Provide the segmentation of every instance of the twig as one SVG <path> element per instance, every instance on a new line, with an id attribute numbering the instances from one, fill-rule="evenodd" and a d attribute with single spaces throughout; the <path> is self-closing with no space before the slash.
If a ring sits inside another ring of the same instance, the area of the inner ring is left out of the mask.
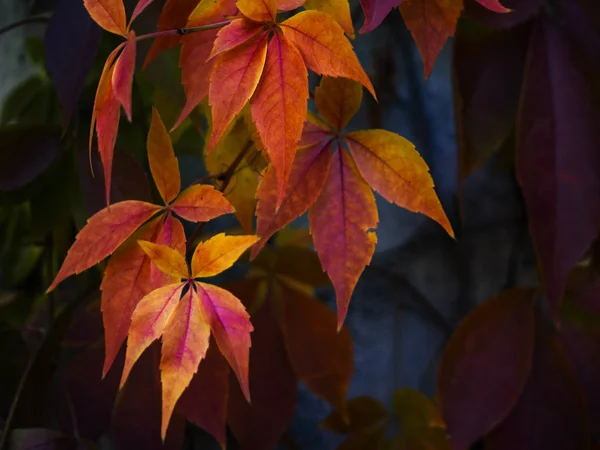
<path id="1" fill-rule="evenodd" d="M 220 177 L 223 183 L 218 189 L 220 192 L 224 192 L 230 184 L 231 180 L 237 169 L 248 152 L 251 148 L 253 143 L 250 139 L 242 150 L 241 150 L 232 163 L 225 172 L 222 173 L 222 177 Z M 186 246 L 186 253 L 189 253 L 193 244 L 193 243 L 200 233 L 206 223 L 207 222 L 200 222 L 196 227 L 192 233 L 187 241 Z"/>
<path id="2" fill-rule="evenodd" d="M 34 17 L 29 17 L 15 22 L 0 28 L 0 35 L 1 35 L 14 29 L 24 25 L 36 23 L 48 23 L 50 20 L 50 18 L 45 16 L 32 16 Z"/>
<path id="3" fill-rule="evenodd" d="M 183 36 L 191 33 L 208 30 L 219 28 L 223 27 L 231 23 L 231 19 L 226 21 L 218 22 L 216 23 L 187 28 L 181 28 L 156 32 L 142 35 L 136 37 L 136 41 L 138 41 L 164 36 Z"/>

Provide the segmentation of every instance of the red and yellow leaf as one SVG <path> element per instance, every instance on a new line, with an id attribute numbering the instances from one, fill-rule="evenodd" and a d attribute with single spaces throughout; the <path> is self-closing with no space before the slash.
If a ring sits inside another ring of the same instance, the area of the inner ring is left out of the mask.
<path id="1" fill-rule="evenodd" d="M 209 87 L 209 75 L 215 60 L 206 61 L 210 55 L 218 30 L 207 30 L 202 32 L 191 33 L 182 37 L 182 44 L 179 65 L 182 70 L 182 81 L 186 95 L 186 104 L 173 128 L 177 128 L 208 93 Z M 225 16 L 233 16 L 237 11 L 235 0 L 202 0 L 194 10 L 190 16 L 186 26 L 192 27 L 210 24 L 225 20 Z"/>
<path id="2" fill-rule="evenodd" d="M 308 110 L 308 118 L 305 122 L 301 139 L 298 145 L 299 148 L 311 147 L 326 139 L 335 137 L 334 132 L 324 123 Z"/>
<path id="3" fill-rule="evenodd" d="M 360 175 L 352 158 L 344 150 L 339 150 L 334 154 L 326 183 L 321 194 L 309 211 L 310 229 L 314 239 L 315 247 L 324 270 L 328 273 L 336 291 L 338 314 L 338 329 L 340 329 L 346 316 L 351 296 L 355 286 L 366 265 L 370 263 L 377 239 L 374 231 L 369 231 L 377 227 L 378 215 L 374 195 L 367 184 Z"/>
<path id="4" fill-rule="evenodd" d="M 258 236 L 226 236 L 224 232 L 213 237 L 207 241 L 201 242 L 195 249 L 192 259 L 192 274 L 193 278 L 200 278 L 210 277 L 218 274 L 231 267 L 247 249 L 257 242 Z"/>
<path id="5" fill-rule="evenodd" d="M 225 356 L 237 377 L 242 391 L 249 402 L 250 396 L 248 377 L 250 338 L 250 334 L 253 330 L 248 314 L 239 299 L 228 291 L 219 287 L 205 283 L 195 282 L 200 299 L 202 314 L 206 321 L 210 324 L 210 328 L 221 352 Z"/>
<path id="6" fill-rule="evenodd" d="M 352 80 L 345 78 L 339 78 L 323 77 L 319 85 L 315 90 L 315 103 L 318 111 L 328 123 L 340 131 L 344 129 L 350 120 L 356 113 L 360 107 L 362 100 L 362 86 Z"/>
<path id="7" fill-rule="evenodd" d="M 402 0 L 359 0 L 365 16 L 365 21 L 359 32 L 361 35 L 372 31 L 378 27 L 393 8 L 399 6 Z"/>
<path id="8" fill-rule="evenodd" d="M 154 286 L 150 283 L 151 265 L 150 260 L 142 249 L 137 243 L 138 238 L 151 241 L 155 239 L 161 226 L 160 216 L 145 225 L 114 253 L 107 265 L 100 288 L 102 292 L 101 301 L 101 308 L 105 333 L 105 357 L 103 369 L 103 377 L 107 374 L 122 345 L 128 333 L 132 314 L 137 304 Z"/>
<path id="9" fill-rule="evenodd" d="M 233 213 L 234 209 L 221 192 L 217 191 L 211 186 L 198 184 L 190 187 L 180 194 L 180 195 L 174 202 L 171 207 L 172 210 L 184 219 L 194 222 L 205 222 L 225 214 Z"/>
<path id="10" fill-rule="evenodd" d="M 355 34 L 350 12 L 350 8 L 348 0 L 306 0 L 304 7 L 308 10 L 318 10 L 330 15 L 335 19 L 344 30 L 344 31 L 349 38 L 354 39 Z"/>
<path id="11" fill-rule="evenodd" d="M 280 33 L 276 31 L 269 44 L 265 67 L 260 83 L 251 101 L 252 118 L 256 125 L 259 134 L 277 174 L 277 195 L 276 206 L 280 205 L 284 196 L 298 142 L 301 138 L 308 96 L 307 71 L 300 55 L 294 46 Z"/>
<path id="12" fill-rule="evenodd" d="M 305 3 L 306 0 L 278 0 L 277 5 L 277 10 L 280 11 L 290 11 L 295 9 L 301 6 Z"/>
<path id="13" fill-rule="evenodd" d="M 434 184 L 427 165 L 416 150 L 413 144 L 404 138 L 394 133 L 384 130 L 368 130 L 349 133 L 346 137 L 346 141 L 361 174 L 368 183 L 387 200 L 414 212 L 423 213 L 437 222 L 447 231 L 450 236 L 454 236 L 452 228 L 448 219 L 434 190 Z"/>
<path id="14" fill-rule="evenodd" d="M 160 206 L 138 201 L 124 201 L 111 206 L 100 211 L 90 218 L 85 226 L 81 229 L 67 255 L 56 277 L 46 292 L 51 291 L 68 276 L 80 273 L 101 261 L 116 250 L 135 230 L 159 210 Z"/>
<path id="15" fill-rule="evenodd" d="M 258 204 L 256 213 L 257 217 L 257 234 L 262 238 L 252 249 L 252 258 L 256 257 L 259 252 L 274 233 L 283 228 L 307 210 L 316 200 L 324 186 L 329 170 L 331 159 L 331 142 L 328 141 L 303 150 L 299 150 L 295 158 L 284 198 L 279 209 L 276 209 L 277 191 L 277 178 L 272 166 L 268 167 L 264 172 L 257 191 Z"/>
<path id="16" fill-rule="evenodd" d="M 212 130 L 206 151 L 210 152 L 221 138 L 233 119 L 242 109 L 253 95 L 261 77 L 265 63 L 267 52 L 268 33 L 264 33 L 261 37 L 224 53 L 217 57 L 210 75 L 209 104 L 212 109 Z"/>
<path id="17" fill-rule="evenodd" d="M 187 264 L 183 255 L 176 250 L 164 245 L 157 244 L 147 241 L 139 240 L 138 243 L 154 264 L 163 272 L 174 277 L 183 278 L 188 278 L 188 271 Z"/>
<path id="18" fill-rule="evenodd" d="M 126 17 L 124 5 L 122 0 L 84 0 L 85 7 L 92 18 L 96 23 L 109 32 L 121 35 L 127 37 Z"/>
<path id="19" fill-rule="evenodd" d="M 425 77 L 430 75 L 438 55 L 449 37 L 454 35 L 457 21 L 463 8 L 463 0 L 407 0 L 400 4 L 400 11 L 405 22 L 417 44 L 423 60 Z"/>
<path id="20" fill-rule="evenodd" d="M 264 32 L 264 25 L 253 22 L 243 18 L 236 18 L 228 25 L 220 29 L 217 34 L 209 59 L 213 58 L 220 54 L 233 49 L 248 42 L 257 36 L 260 32 Z"/>
<path id="21" fill-rule="evenodd" d="M 369 79 L 352 48 L 351 44 L 344 35 L 344 31 L 331 15 L 319 11 L 309 10 L 297 14 L 283 22 L 281 26 L 285 35 L 299 51 L 308 68 L 319 74 L 335 77 L 343 77 L 352 79 L 360 83 L 370 91 L 374 98 L 376 98 L 374 89 Z"/>
<path id="22" fill-rule="evenodd" d="M 256 22 L 275 22 L 277 7 L 277 0 L 238 0 L 236 5 L 240 12 L 249 19 Z"/>
<path id="23" fill-rule="evenodd" d="M 201 306 L 198 294 L 191 285 L 188 293 L 179 301 L 163 334 L 162 354 L 160 364 L 161 377 L 163 396 L 161 433 L 164 440 L 169 422 L 177 401 L 189 384 L 197 370 L 201 360 L 205 357 L 209 343 L 210 329 Z"/>
<path id="24" fill-rule="evenodd" d="M 133 77 L 135 72 L 136 50 L 136 37 L 134 31 L 130 31 L 127 42 L 124 47 L 122 52 L 116 62 L 112 78 L 112 88 L 115 97 L 123 107 L 129 121 L 132 119 L 132 108 L 131 101 Z"/>
<path id="25" fill-rule="evenodd" d="M 181 222 L 171 214 L 167 213 L 157 237 L 153 242 L 159 245 L 163 245 L 175 250 L 182 255 L 185 255 L 186 249 L 186 236 Z M 167 274 L 161 270 L 152 262 L 150 272 L 150 280 L 149 282 L 151 289 L 156 289 L 165 285 L 173 283 L 179 280 L 179 276 L 174 276 Z"/>
<path id="26" fill-rule="evenodd" d="M 290 362 L 299 379 L 305 383 L 311 391 L 327 400 L 337 411 L 346 412 L 346 397 L 351 377 L 354 371 L 354 365 L 351 336 L 344 326 L 338 334 L 336 330 L 336 318 L 334 313 L 321 302 L 296 290 L 285 287 L 282 293 L 284 317 L 283 332 Z"/>
<path id="27" fill-rule="evenodd" d="M 178 161 L 174 153 L 171 140 L 157 110 L 153 107 L 152 112 L 152 118 L 148 135 L 147 142 L 148 158 L 151 172 L 159 192 L 165 203 L 168 204 L 179 195 L 181 185 Z"/>
<path id="28" fill-rule="evenodd" d="M 175 283 L 157 289 L 151 292 L 140 301 L 135 309 L 131 318 L 131 323 L 128 335 L 126 356 L 120 384 L 121 388 L 125 383 L 133 366 L 145 349 L 162 335 L 172 314 L 181 298 L 185 283 Z"/>
<path id="29" fill-rule="evenodd" d="M 158 19 L 158 31 L 163 31 L 182 28 L 186 25 L 188 18 L 198 4 L 198 0 L 167 0 Z M 177 46 L 180 41 L 180 36 L 167 35 L 165 36 L 158 36 L 155 38 L 143 64 L 144 68 L 160 53 L 170 48 Z"/>
<path id="30" fill-rule="evenodd" d="M 507 13 L 511 11 L 511 10 L 505 7 L 501 4 L 499 0 L 476 0 L 477 2 L 486 8 L 494 12 L 499 13 Z"/>

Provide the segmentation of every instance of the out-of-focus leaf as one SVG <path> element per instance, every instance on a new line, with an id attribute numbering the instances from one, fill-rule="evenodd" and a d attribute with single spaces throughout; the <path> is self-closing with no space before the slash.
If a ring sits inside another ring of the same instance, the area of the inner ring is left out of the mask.
<path id="1" fill-rule="evenodd" d="M 51 113 L 52 95 L 51 88 L 48 82 L 39 76 L 33 76 L 23 81 L 7 94 L 2 103 L 2 110 L 0 114 L 0 124 L 5 125 L 14 122 L 36 124 L 49 122 Z"/>
<path id="2" fill-rule="evenodd" d="M 484 7 L 475 1 L 465 1 L 465 6 L 464 17 L 475 20 L 490 28 L 499 28 L 501 29 L 514 27 L 527 21 L 542 12 L 544 4 L 544 0 L 502 0 L 502 5 L 511 10 L 510 12 L 499 14 Z"/>
<path id="3" fill-rule="evenodd" d="M 8 125 L 0 129 L 0 190 L 8 191 L 23 187 L 45 171 L 57 156 L 61 148 L 60 131 L 53 127 L 42 125 Z"/>
<path id="4" fill-rule="evenodd" d="M 529 375 L 534 345 L 534 318 L 533 299 L 535 292 L 530 289 L 516 289 L 504 292 L 480 305 L 463 320 L 448 342 L 440 361 L 437 384 L 437 397 L 455 450 L 466 450 L 469 446 L 492 430 L 499 422 L 506 418 L 519 399 Z"/>
<path id="5" fill-rule="evenodd" d="M 329 429 L 340 434 L 349 434 L 365 428 L 376 426 L 387 421 L 390 417 L 389 413 L 384 404 L 373 398 L 365 396 L 351 398 L 347 403 L 347 417 L 343 417 L 339 411 L 333 411 L 321 424 L 322 428 Z"/>
<path id="6" fill-rule="evenodd" d="M 37 264 L 44 250 L 43 246 L 31 244 L 20 247 L 17 255 L 17 259 L 13 261 L 13 263 L 8 274 L 6 274 L 7 278 L 6 282 L 12 286 L 16 286 L 22 283 L 31 273 Z"/>
<path id="7" fill-rule="evenodd" d="M 53 430 L 40 428 L 29 428 L 27 429 L 16 429 L 11 432 L 8 447 L 9 450 L 74 450 L 86 448 L 82 446 L 80 447 L 77 440 L 73 437 Z"/>
<path id="8" fill-rule="evenodd" d="M 62 106 L 63 118 L 63 129 L 66 128 L 75 110 L 87 76 L 93 65 L 100 42 L 101 30 L 91 18 L 85 9 L 83 1 L 61 0 L 58 5 L 46 30 L 44 41 L 47 68 L 59 97 Z"/>

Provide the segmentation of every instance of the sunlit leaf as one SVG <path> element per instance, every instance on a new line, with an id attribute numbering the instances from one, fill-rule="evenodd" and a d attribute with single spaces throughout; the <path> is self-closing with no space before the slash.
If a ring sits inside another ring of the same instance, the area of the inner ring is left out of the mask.
<path id="1" fill-rule="evenodd" d="M 188 274 L 187 265 L 184 256 L 176 250 L 164 245 L 157 244 L 147 241 L 139 240 L 138 243 L 154 264 L 163 272 L 174 277 L 187 278 Z"/>
<path id="2" fill-rule="evenodd" d="M 125 37 L 127 36 L 126 20 L 125 9 L 122 0 L 84 0 L 84 4 L 88 12 L 95 22 L 109 32 L 121 35 Z"/>
<path id="3" fill-rule="evenodd" d="M 234 212 L 233 208 L 225 198 L 222 193 L 216 190 L 211 186 L 198 184 L 190 187 L 180 194 L 178 198 L 172 204 L 171 209 L 178 215 L 187 220 L 194 222 L 206 222 L 222 215 Z"/>
<path id="4" fill-rule="evenodd" d="M 151 172 L 159 192 L 166 205 L 179 195 L 181 186 L 180 181 L 180 174 L 178 161 L 175 156 L 170 138 L 157 110 L 153 107 L 152 114 L 152 118 L 147 140 L 148 158 Z"/>
<path id="5" fill-rule="evenodd" d="M 192 259 L 192 275 L 194 278 L 199 277 L 210 277 L 219 274 L 233 265 L 245 251 L 253 245 L 258 240 L 258 236 L 228 236 L 222 233 L 212 237 L 207 241 L 201 242 L 195 249 Z"/>

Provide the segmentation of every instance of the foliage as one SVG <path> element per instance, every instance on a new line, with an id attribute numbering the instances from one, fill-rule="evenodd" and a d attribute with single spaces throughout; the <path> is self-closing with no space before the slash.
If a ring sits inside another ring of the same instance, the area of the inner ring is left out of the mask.
<path id="1" fill-rule="evenodd" d="M 434 220 L 453 239 L 455 233 L 436 193 L 427 164 L 410 141 L 385 129 L 347 130 L 363 101 L 363 86 L 375 102 L 376 90 L 350 43 L 356 36 L 347 0 L 167 0 L 153 23 L 159 30 L 145 35 L 138 24 L 155 6 L 152 0 L 124 4 L 122 0 L 62 0 L 53 12 L 39 56 L 31 45 L 40 72 L 24 82 L 5 100 L 0 131 L 0 222 L 3 235 L 0 304 L 0 349 L 12 355 L 0 397 L 4 422 L 0 448 L 92 448 L 108 433 L 118 448 L 182 448 L 186 421 L 208 432 L 223 448 L 268 449 L 287 441 L 300 382 L 333 408 L 321 426 L 344 437 L 338 449 L 551 449 L 587 449 L 600 444 L 598 397 L 592 360 L 598 353 L 597 239 L 600 209 L 598 93 L 600 8 L 590 0 L 361 0 L 365 20 L 359 35 L 375 30 L 396 6 L 414 39 L 428 77 L 445 42 L 456 33 L 454 63 L 461 182 L 494 153 L 516 149 L 514 163 L 540 268 L 541 288 L 511 287 L 472 309 L 451 335 L 440 359 L 434 401 L 413 389 L 399 389 L 387 400 L 393 411 L 376 399 L 364 396 L 347 399 L 354 363 L 351 334 L 344 324 L 356 284 L 375 254 L 379 216 L 374 191 L 391 203 Z M 316 291 L 333 285 L 338 316 L 317 298 Z M 190 154 L 203 162 L 204 173 L 188 168 L 185 161 Z M 136 67 L 146 40 L 152 40 L 142 71 Z M 308 211 L 308 232 L 290 225 Z M 178 58 L 181 80 L 173 81 L 174 58 Z"/>

